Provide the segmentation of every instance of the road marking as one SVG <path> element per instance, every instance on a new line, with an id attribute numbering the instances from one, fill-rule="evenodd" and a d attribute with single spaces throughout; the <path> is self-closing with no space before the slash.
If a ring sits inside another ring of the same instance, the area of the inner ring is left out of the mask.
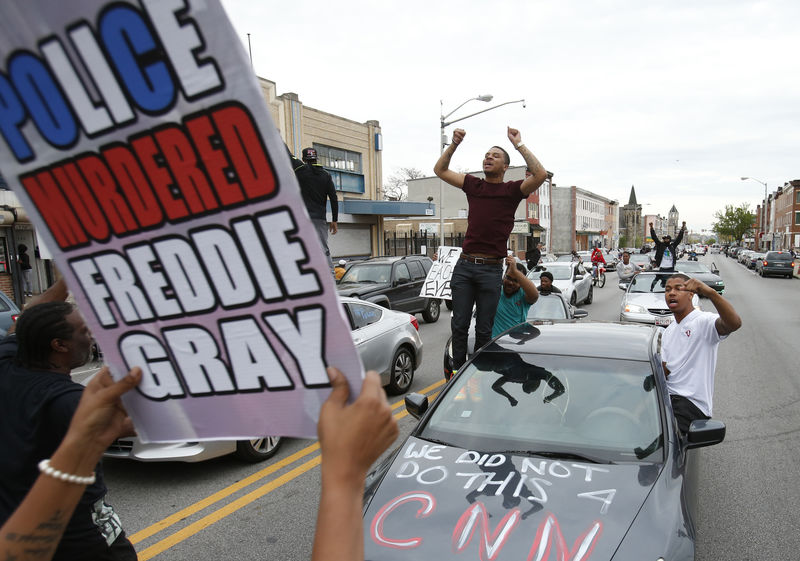
<path id="1" fill-rule="evenodd" d="M 139 558 L 143 560 L 149 559 L 215 523 L 233 512 L 299 476 L 319 464 L 320 456 L 318 455 L 283 475 L 269 482 L 184 528 L 163 539 L 139 553 Z M 131 543 L 136 544 L 154 535 L 267 476 L 308 455 L 319 450 L 319 442 L 315 443 L 199 501 L 129 536 Z M 442 379 L 418 392 L 425 394 L 443 385 L 446 381 Z M 404 410 L 394 414 L 395 420 L 400 420 L 409 414 Z M 391 404 L 391 409 L 396 409 L 404 405 L 404 399 Z M 435 399 L 439 392 L 430 395 L 431 400 Z"/>

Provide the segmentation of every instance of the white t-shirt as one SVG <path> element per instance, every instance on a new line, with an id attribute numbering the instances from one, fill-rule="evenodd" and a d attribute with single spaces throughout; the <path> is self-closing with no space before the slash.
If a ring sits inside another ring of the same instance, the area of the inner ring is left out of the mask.
<path id="1" fill-rule="evenodd" d="M 720 336 L 716 329 L 715 324 L 719 316 L 715 313 L 699 311 L 695 309 L 679 323 L 675 321 L 667 327 L 662 338 L 662 357 L 670 373 L 666 379 L 668 389 L 671 394 L 687 397 L 705 414 L 710 417 L 712 413 L 712 402 L 718 345 L 728 335 Z"/>

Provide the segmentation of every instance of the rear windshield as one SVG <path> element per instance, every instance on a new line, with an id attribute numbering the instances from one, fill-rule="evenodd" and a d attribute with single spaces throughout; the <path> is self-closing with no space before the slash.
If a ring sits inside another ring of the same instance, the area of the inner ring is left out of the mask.
<path id="1" fill-rule="evenodd" d="M 790 253 L 786 252 L 769 252 L 766 256 L 767 260 L 779 261 L 783 260 L 787 261 L 791 261 L 793 259 Z"/>

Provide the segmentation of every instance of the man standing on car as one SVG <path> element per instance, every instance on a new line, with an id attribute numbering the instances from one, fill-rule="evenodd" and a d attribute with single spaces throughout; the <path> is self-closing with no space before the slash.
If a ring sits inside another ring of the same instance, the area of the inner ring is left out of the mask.
<path id="1" fill-rule="evenodd" d="M 630 282 L 634 275 L 641 271 L 641 268 L 636 264 L 630 262 L 630 254 L 628 251 L 624 251 L 622 257 L 622 263 L 617 265 L 617 272 L 620 282 Z"/>
<path id="2" fill-rule="evenodd" d="M 677 246 L 681 243 L 686 227 L 686 222 L 684 221 L 675 241 L 671 241 L 671 236 L 666 235 L 660 240 L 656 234 L 653 223 L 649 222 L 651 237 L 654 242 L 656 250 L 655 259 L 655 268 L 660 271 L 673 272 L 677 256 Z"/>
<path id="3" fill-rule="evenodd" d="M 506 273 L 503 279 L 503 284 L 498 303 L 491 336 L 494 337 L 507 330 L 527 320 L 527 313 L 531 306 L 538 300 L 539 294 L 535 285 L 526 275 L 527 271 L 521 263 L 516 263 L 514 256 L 507 256 L 506 261 Z"/>
<path id="4" fill-rule="evenodd" d="M 487 151 L 483 161 L 484 179 L 472 175 L 455 172 L 449 169 L 451 158 L 467 133 L 461 129 L 454 130 L 452 141 L 435 165 L 434 173 L 445 182 L 464 191 L 468 204 L 468 227 L 462 246 L 461 256 L 452 273 L 451 284 L 453 309 L 451 323 L 454 369 L 459 369 L 466 360 L 468 332 L 473 305 L 476 307 L 476 329 L 475 349 L 489 342 L 499 299 L 503 261 L 507 254 L 507 243 L 514 221 L 514 214 L 520 202 L 540 187 L 547 177 L 545 169 L 523 143 L 519 131 L 508 127 L 507 138 L 523 157 L 532 174 L 523 180 L 504 182 L 504 175 L 510 163 L 510 157 L 504 149 L 494 145 Z"/>
<path id="5" fill-rule="evenodd" d="M 665 300 L 675 319 L 666 329 L 662 338 L 662 358 L 674 414 L 681 432 L 685 434 L 693 420 L 710 418 L 712 414 L 712 401 L 718 344 L 730 334 L 741 327 L 742 321 L 730 303 L 715 290 L 704 283 L 681 273 L 677 273 L 670 276 L 666 283 Z M 693 293 L 708 298 L 714 305 L 718 314 L 696 310 L 692 303 Z"/>
<path id="6" fill-rule="evenodd" d="M 324 253 L 327 259 L 330 271 L 334 269 L 328 245 L 328 233 L 335 235 L 338 231 L 338 201 L 334 185 L 330 175 L 321 165 L 317 164 L 317 151 L 313 148 L 304 148 L 302 152 L 302 162 L 292 157 L 293 167 L 299 183 L 303 200 L 312 222 L 317 232 Z M 332 220 L 329 224 L 327 221 L 327 200 L 330 200 Z"/>

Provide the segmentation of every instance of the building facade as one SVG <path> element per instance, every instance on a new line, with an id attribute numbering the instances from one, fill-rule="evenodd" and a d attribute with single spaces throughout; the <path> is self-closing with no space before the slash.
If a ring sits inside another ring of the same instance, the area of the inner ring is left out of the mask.
<path id="1" fill-rule="evenodd" d="M 620 213 L 619 225 L 620 229 L 620 246 L 638 248 L 642 246 L 645 238 L 643 235 L 644 227 L 642 217 L 642 205 L 637 202 L 634 185 L 632 185 L 628 203 L 621 208 Z"/>
<path id="2" fill-rule="evenodd" d="M 552 251 L 557 254 L 568 253 L 574 250 L 588 250 L 597 246 L 612 248 L 618 239 L 617 225 L 619 220 L 618 203 L 585 189 L 574 186 L 560 187 L 552 185 Z"/>

